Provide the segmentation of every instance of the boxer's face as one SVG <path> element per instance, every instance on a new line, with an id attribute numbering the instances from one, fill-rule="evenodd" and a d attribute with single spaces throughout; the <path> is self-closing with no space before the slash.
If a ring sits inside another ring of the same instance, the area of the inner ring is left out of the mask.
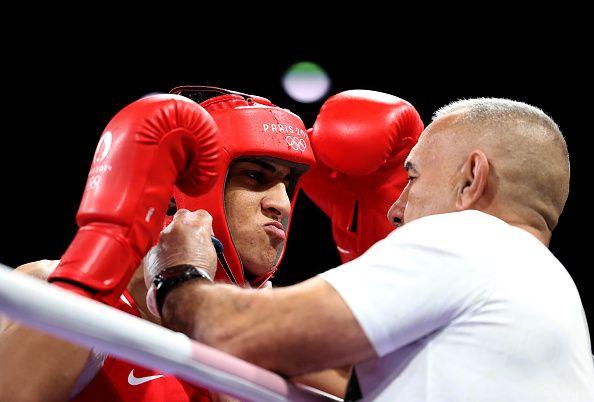
<path id="1" fill-rule="evenodd" d="M 286 222 L 291 210 L 290 198 L 287 191 L 291 178 L 291 169 L 278 161 L 264 158 L 236 161 L 229 168 L 225 190 L 225 208 L 228 225 L 233 241 L 247 273 L 257 276 L 262 276 L 274 268 L 277 258 L 277 254 L 281 251 L 285 240 Z"/>
<path id="2" fill-rule="evenodd" d="M 455 172 L 455 163 L 451 157 L 451 153 L 449 149 L 452 145 L 447 139 L 448 137 L 444 130 L 446 126 L 443 122 L 438 121 L 428 126 L 416 145 L 411 151 L 405 165 L 409 178 L 408 183 L 398 200 L 393 204 L 388 213 L 388 219 L 398 226 L 425 216 L 436 214 L 456 211 Z"/>

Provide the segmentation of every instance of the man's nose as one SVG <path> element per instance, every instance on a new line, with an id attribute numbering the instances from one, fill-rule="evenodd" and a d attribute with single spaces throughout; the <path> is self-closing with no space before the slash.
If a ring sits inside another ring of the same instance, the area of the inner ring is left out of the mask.
<path id="1" fill-rule="evenodd" d="M 288 195 L 286 187 L 284 183 L 277 183 L 277 184 L 269 188 L 262 200 L 262 207 L 266 214 L 280 221 L 287 217 L 290 213 L 291 209 L 291 201 Z"/>
<path id="2" fill-rule="evenodd" d="M 399 197 L 390 208 L 387 215 L 388 220 L 396 227 L 400 226 L 404 223 L 403 218 L 404 220 L 404 212 L 406 207 L 408 196 L 408 184 Z"/>

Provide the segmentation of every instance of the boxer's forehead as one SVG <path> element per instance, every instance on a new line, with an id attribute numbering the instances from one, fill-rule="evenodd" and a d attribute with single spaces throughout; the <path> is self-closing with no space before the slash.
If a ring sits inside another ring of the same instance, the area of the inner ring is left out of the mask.
<path id="1" fill-rule="evenodd" d="M 234 161 L 232 165 L 245 164 L 251 164 L 256 165 L 261 168 L 271 173 L 278 174 L 286 173 L 287 174 L 291 172 L 291 164 L 278 159 L 265 157 L 243 157 L 245 158 L 240 158 Z"/>

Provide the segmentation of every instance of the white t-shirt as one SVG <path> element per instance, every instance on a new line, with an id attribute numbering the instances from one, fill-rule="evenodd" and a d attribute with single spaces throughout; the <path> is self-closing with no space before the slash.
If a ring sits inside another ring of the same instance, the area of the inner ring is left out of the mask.
<path id="1" fill-rule="evenodd" d="M 358 364 L 356 370 L 365 401 L 453 401 L 594 402 L 594 366 L 585 314 L 575 284 L 561 263 L 532 235 L 483 212 L 465 211 L 424 217 L 407 224 L 376 244 L 361 257 L 320 275 L 336 289 L 352 311 L 380 358 Z"/>

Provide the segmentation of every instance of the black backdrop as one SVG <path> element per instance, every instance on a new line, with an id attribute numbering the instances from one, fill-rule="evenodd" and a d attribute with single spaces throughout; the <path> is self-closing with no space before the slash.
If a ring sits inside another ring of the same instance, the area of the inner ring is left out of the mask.
<path id="1" fill-rule="evenodd" d="M 567 206 L 551 244 L 551 249 L 567 268 L 579 289 L 590 322 L 594 321 L 594 294 L 587 275 L 590 268 L 584 230 L 588 228 L 583 202 L 589 186 L 587 176 L 590 172 L 589 125 L 585 123 L 591 114 L 578 99 L 590 81 L 582 55 L 562 46 L 552 49 L 521 42 L 513 50 L 507 43 L 487 42 L 481 49 L 453 46 L 422 51 L 404 48 L 398 43 L 383 47 L 342 42 L 340 37 L 327 44 L 288 44 L 257 47 L 250 45 L 231 46 L 223 42 L 206 48 L 197 40 L 194 46 L 172 48 L 169 43 L 138 44 L 136 38 L 106 41 L 90 40 L 81 46 L 73 34 L 42 34 L 32 40 L 7 49 L 3 60 L 5 97 L 4 127 L 1 144 L 2 200 L 5 228 L 0 248 L 0 262 L 13 266 L 41 258 L 60 258 L 76 230 L 74 219 L 98 136 L 111 117 L 122 107 L 147 93 L 164 92 L 179 84 L 214 85 L 264 96 L 300 115 L 309 127 L 313 122 L 321 103 L 306 105 L 291 100 L 282 90 L 280 79 L 286 68 L 295 62 L 306 60 L 317 62 L 328 72 L 332 80 L 330 94 L 356 88 L 384 91 L 406 99 L 415 105 L 427 124 L 434 109 L 450 101 L 477 96 L 507 97 L 527 102 L 542 108 L 558 122 L 567 139 L 572 161 L 571 191 Z M 286 257 L 277 278 L 278 284 L 289 284 L 336 265 L 338 260 L 332 245 L 328 221 L 305 196 L 299 198 Z"/>

